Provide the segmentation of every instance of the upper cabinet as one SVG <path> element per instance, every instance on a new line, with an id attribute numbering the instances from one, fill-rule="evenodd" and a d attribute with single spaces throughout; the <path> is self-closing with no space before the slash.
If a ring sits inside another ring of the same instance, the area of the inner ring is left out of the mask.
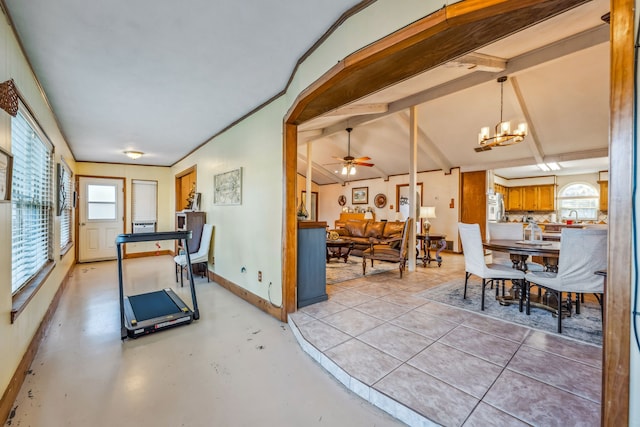
<path id="1" fill-rule="evenodd" d="M 523 205 L 523 200 L 522 191 L 523 187 L 508 187 L 508 202 L 505 202 L 506 209 L 510 211 L 519 210 L 524 210 Z"/>
<path id="2" fill-rule="evenodd" d="M 508 187 L 508 202 L 505 203 L 507 210 L 514 211 L 551 211 L 555 210 L 555 184 L 541 185 L 513 187 Z"/>
<path id="3" fill-rule="evenodd" d="M 600 211 L 608 211 L 608 181 L 598 181 L 600 188 L 600 192 L 599 207 Z"/>

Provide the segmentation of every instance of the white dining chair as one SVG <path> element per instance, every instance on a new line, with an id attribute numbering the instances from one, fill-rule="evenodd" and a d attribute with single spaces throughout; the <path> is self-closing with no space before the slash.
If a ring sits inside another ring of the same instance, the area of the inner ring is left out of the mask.
<path id="1" fill-rule="evenodd" d="M 576 308 L 579 309 L 579 300 L 580 294 L 587 293 L 595 294 L 602 307 L 602 296 L 604 292 L 604 277 L 594 274 L 595 271 L 607 269 L 607 229 L 583 229 L 563 228 L 561 234 L 561 247 L 559 257 L 557 273 L 551 272 L 532 272 L 525 275 L 527 281 L 526 300 L 526 312 L 530 314 L 530 301 L 529 297 L 531 285 L 536 285 L 544 288 L 549 292 L 553 292 L 557 298 L 557 332 L 562 333 L 562 292 L 567 293 L 567 304 L 570 315 L 572 307 L 571 294 L 576 293 Z"/>
<path id="2" fill-rule="evenodd" d="M 489 240 L 523 240 L 523 223 L 508 223 L 488 223 Z M 513 266 L 513 263 L 508 253 L 493 250 L 492 253 L 492 263 L 509 266 Z M 531 261 L 526 261 L 527 271 L 535 271 L 539 272 L 545 270 L 544 265 Z"/>
<path id="3" fill-rule="evenodd" d="M 482 291 L 481 310 L 484 310 L 485 303 L 484 300 L 486 286 L 494 283 L 494 281 L 515 280 L 519 280 L 524 281 L 525 273 L 514 268 L 499 264 L 492 263 L 488 265 L 485 261 L 479 224 L 471 224 L 459 223 L 458 226 L 463 249 L 465 264 L 465 281 L 463 299 L 466 299 L 468 280 L 472 274 L 482 279 Z M 524 292 L 520 292 L 521 298 Z"/>
<path id="4" fill-rule="evenodd" d="M 203 227 L 199 247 L 197 252 L 189 254 L 191 263 L 191 265 L 198 264 L 203 264 L 208 265 L 209 255 L 209 251 L 211 243 L 211 239 L 213 234 L 213 224 L 204 224 Z M 174 257 L 176 276 L 176 281 L 178 281 L 178 273 L 180 276 L 180 281 L 182 287 L 183 285 L 183 272 L 187 265 L 187 259 L 185 254 L 181 254 Z M 205 265 L 205 275 L 207 276 L 207 280 L 209 283 L 208 267 Z"/>

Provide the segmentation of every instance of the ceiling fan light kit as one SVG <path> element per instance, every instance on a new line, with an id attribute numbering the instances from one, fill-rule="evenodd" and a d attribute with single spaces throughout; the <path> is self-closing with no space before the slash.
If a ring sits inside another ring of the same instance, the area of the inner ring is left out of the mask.
<path id="1" fill-rule="evenodd" d="M 347 156 L 340 158 L 336 158 L 342 161 L 343 166 L 341 172 L 342 175 L 356 175 L 356 166 L 362 166 L 371 167 L 375 164 L 369 163 L 364 162 L 371 159 L 365 156 L 365 157 L 354 158 L 350 153 L 350 135 L 353 128 L 350 127 L 345 129 L 348 133 L 348 147 Z"/>
<path id="2" fill-rule="evenodd" d="M 503 121 L 503 83 L 507 80 L 507 76 L 502 76 L 497 79 L 497 82 L 501 84 L 500 109 L 500 121 L 495 127 L 494 135 L 490 136 L 490 127 L 482 127 L 478 137 L 479 150 L 477 147 L 475 151 L 485 151 L 491 147 L 500 146 L 507 146 L 516 144 L 523 141 L 528 133 L 527 123 L 520 123 L 514 131 L 511 130 L 511 125 L 510 121 Z"/>

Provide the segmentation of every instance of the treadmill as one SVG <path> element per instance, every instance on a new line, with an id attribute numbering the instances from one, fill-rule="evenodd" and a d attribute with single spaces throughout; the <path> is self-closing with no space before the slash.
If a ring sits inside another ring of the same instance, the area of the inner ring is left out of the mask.
<path id="1" fill-rule="evenodd" d="M 180 231 L 120 234 L 116 237 L 120 303 L 121 331 L 121 339 L 130 338 L 135 338 L 172 327 L 189 324 L 200 317 L 198 308 L 190 257 L 189 253 L 185 250 L 193 308 L 193 310 L 185 303 L 169 288 L 137 295 L 128 296 L 124 295 L 121 245 L 125 243 L 165 240 L 175 240 L 182 241 L 183 247 L 187 248 L 187 239 L 191 239 L 193 231 Z"/>

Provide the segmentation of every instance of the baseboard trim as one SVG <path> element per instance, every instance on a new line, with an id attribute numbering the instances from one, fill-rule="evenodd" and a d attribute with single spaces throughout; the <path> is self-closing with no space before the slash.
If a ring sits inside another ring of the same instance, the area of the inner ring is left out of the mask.
<path id="1" fill-rule="evenodd" d="M 210 271 L 208 273 L 210 279 L 239 297 L 279 320 L 283 321 L 282 316 L 282 309 L 273 305 L 268 301 L 256 295 L 228 280 Z"/>
<path id="2" fill-rule="evenodd" d="M 159 251 L 153 251 L 145 252 L 129 253 L 124 255 L 124 259 L 138 258 L 155 256 L 166 255 L 172 255 L 174 251 L 168 250 L 163 250 Z"/>
<path id="3" fill-rule="evenodd" d="M 62 295 L 68 284 L 71 273 L 76 265 L 71 265 L 51 302 L 44 316 L 27 349 L 15 371 L 4 392 L 0 401 L 0 420 L 3 420 L 3 425 L 7 421 L 11 413 L 13 405 L 28 373 L 43 338 L 45 337 L 53 316 L 57 308 Z"/>

